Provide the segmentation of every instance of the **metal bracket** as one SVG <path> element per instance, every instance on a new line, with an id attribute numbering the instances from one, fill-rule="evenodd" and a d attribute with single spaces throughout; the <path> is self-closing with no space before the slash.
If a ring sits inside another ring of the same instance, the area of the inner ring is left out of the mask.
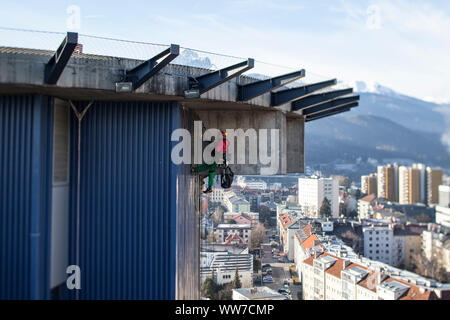
<path id="1" fill-rule="evenodd" d="M 352 104 L 346 105 L 341 107 L 329 110 L 315 114 L 311 116 L 307 116 L 305 120 L 307 122 L 312 121 L 331 116 L 350 111 L 354 107 L 358 106 L 358 103 L 354 103 Z"/>
<path id="2" fill-rule="evenodd" d="M 341 98 L 333 100 L 329 102 L 314 106 L 315 107 L 308 108 L 301 111 L 302 112 L 301 114 L 306 116 L 325 111 L 350 104 L 354 103 L 359 101 L 360 97 L 358 96 L 350 96 L 352 97 Z"/>
<path id="3" fill-rule="evenodd" d="M 308 96 L 302 99 L 292 102 L 291 111 L 296 111 L 312 107 L 324 103 L 329 102 L 336 98 L 349 94 L 353 93 L 353 88 L 346 89 L 327 92 Z"/>
<path id="4" fill-rule="evenodd" d="M 55 53 L 45 66 L 44 77 L 44 83 L 53 85 L 56 84 L 68 62 L 78 43 L 78 33 L 68 32 L 65 38 Z"/>
<path id="5" fill-rule="evenodd" d="M 198 96 L 238 76 L 254 67 L 254 59 L 249 58 L 248 60 L 225 68 L 212 72 L 196 77 L 189 77 L 189 90 L 185 90 L 185 97 L 187 92 L 192 93 L 194 90 L 197 91 Z"/>
<path id="6" fill-rule="evenodd" d="M 274 90 L 299 79 L 305 77 L 305 70 L 301 68 L 301 70 L 260 81 L 238 86 L 238 96 L 237 101 L 247 101 L 270 91 Z"/>
<path id="7" fill-rule="evenodd" d="M 279 91 L 271 93 L 271 106 L 279 106 L 289 102 L 294 101 L 301 98 L 309 95 L 317 91 L 327 87 L 335 85 L 337 82 L 336 78 L 332 80 L 328 80 L 323 82 L 316 83 L 294 88 Z"/>
<path id="8" fill-rule="evenodd" d="M 125 71 L 125 77 L 124 82 L 132 82 L 134 90 L 138 89 L 144 83 L 158 72 L 167 65 L 179 55 L 179 45 L 171 44 L 169 48 L 163 51 L 157 55 L 130 70 Z"/>

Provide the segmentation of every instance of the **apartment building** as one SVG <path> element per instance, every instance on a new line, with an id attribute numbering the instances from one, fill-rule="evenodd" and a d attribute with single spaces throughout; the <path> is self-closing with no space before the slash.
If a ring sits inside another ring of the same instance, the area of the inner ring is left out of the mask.
<path id="1" fill-rule="evenodd" d="M 390 225 L 388 226 L 369 226 L 363 227 L 364 256 L 372 260 L 380 261 L 387 264 L 396 266 L 404 262 L 404 237 L 400 236 L 394 236 L 394 227 Z"/>
<path id="2" fill-rule="evenodd" d="M 365 266 L 355 263 L 349 260 L 338 257 L 325 252 L 321 253 L 319 252 L 303 261 L 301 271 L 303 299 L 306 300 L 430 300 L 437 299 L 436 295 L 433 291 L 391 276 L 384 274 L 383 270 L 370 269 Z"/>
<path id="3" fill-rule="evenodd" d="M 446 185 L 440 185 L 438 191 L 439 189 L 439 205 L 435 207 L 436 211 L 436 218 L 435 223 L 440 224 L 450 228 L 450 186 Z"/>
<path id="4" fill-rule="evenodd" d="M 389 164 L 386 166 L 378 166 L 377 171 L 377 194 L 378 198 L 383 198 L 389 201 L 396 201 L 397 197 L 396 188 L 396 169 L 393 165 Z"/>
<path id="5" fill-rule="evenodd" d="M 373 209 L 377 199 L 375 194 L 370 194 L 358 200 L 358 215 L 360 219 L 368 219 L 372 218 L 374 213 L 374 209 Z"/>
<path id="6" fill-rule="evenodd" d="M 420 203 L 426 204 L 426 166 L 423 164 L 417 163 L 412 165 L 413 168 L 419 170 L 419 171 L 420 179 L 419 177 L 420 183 Z"/>
<path id="7" fill-rule="evenodd" d="M 371 175 L 361 176 L 361 192 L 364 194 L 370 195 L 371 194 L 377 194 L 377 175 L 375 174 L 369 174 Z"/>
<path id="8" fill-rule="evenodd" d="M 405 268 L 411 270 L 414 265 L 414 256 L 420 254 L 422 247 L 422 231 L 427 230 L 427 226 L 423 224 L 408 224 L 400 226 L 405 230 L 405 259 L 404 264 Z"/>
<path id="9" fill-rule="evenodd" d="M 426 182 L 427 204 L 430 206 L 435 205 L 439 203 L 439 186 L 442 185 L 442 181 L 443 171 L 440 169 L 435 169 L 428 167 L 427 166 L 426 173 Z"/>
<path id="10" fill-rule="evenodd" d="M 414 168 L 408 168 L 402 165 L 399 169 L 399 204 L 412 204 L 420 202 L 421 196 L 421 170 Z"/>
<path id="11" fill-rule="evenodd" d="M 320 218 L 320 209 L 325 197 L 330 201 L 331 207 L 332 217 L 337 218 L 339 215 L 339 189 L 338 180 L 335 178 L 325 178 L 316 176 L 312 176 L 308 178 L 299 178 L 298 183 L 298 203 L 301 208 L 304 215 L 313 218 Z"/>

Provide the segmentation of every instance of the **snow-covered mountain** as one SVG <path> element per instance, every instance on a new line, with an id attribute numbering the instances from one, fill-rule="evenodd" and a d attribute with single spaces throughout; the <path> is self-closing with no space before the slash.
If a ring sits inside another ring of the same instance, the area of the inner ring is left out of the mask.
<path id="1" fill-rule="evenodd" d="M 363 93 L 372 93 L 377 94 L 394 97 L 399 97 L 403 96 L 395 91 L 376 82 L 355 81 L 348 84 L 352 87 L 353 87 L 356 92 Z"/>
<path id="2" fill-rule="evenodd" d="M 308 123 L 306 133 L 306 165 L 320 163 L 326 163 L 344 161 L 351 162 L 359 157 L 382 160 L 389 158 L 397 158 L 408 159 L 446 168 L 450 168 L 450 106 L 432 103 L 398 93 L 391 89 L 376 83 L 358 81 L 351 84 L 361 98 L 359 107 L 355 108 L 350 112 Z"/>

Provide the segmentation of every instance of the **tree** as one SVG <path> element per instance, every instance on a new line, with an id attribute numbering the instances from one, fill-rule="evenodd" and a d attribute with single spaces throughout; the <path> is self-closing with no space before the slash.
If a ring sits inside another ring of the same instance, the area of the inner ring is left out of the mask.
<path id="1" fill-rule="evenodd" d="M 232 285 L 229 283 L 222 286 L 222 289 L 218 292 L 217 299 L 218 300 L 232 300 Z"/>
<path id="2" fill-rule="evenodd" d="M 259 212 L 259 217 L 260 221 L 267 225 L 270 225 L 271 216 L 271 212 L 269 207 L 265 205 L 262 205 Z"/>
<path id="3" fill-rule="evenodd" d="M 220 291 L 221 287 L 217 284 L 213 278 L 208 277 L 202 284 L 201 287 L 201 292 L 202 296 L 208 298 L 212 300 L 217 300 L 218 298 L 218 292 Z"/>
<path id="4" fill-rule="evenodd" d="M 238 289 L 242 287 L 241 281 L 240 281 L 239 277 L 238 268 L 236 268 L 235 273 L 235 277 L 232 283 L 232 287 L 235 289 Z"/>
<path id="5" fill-rule="evenodd" d="M 222 223 L 225 210 L 224 210 L 223 206 L 218 206 L 214 212 L 213 216 L 213 220 L 215 224 L 219 224 Z"/>
<path id="6" fill-rule="evenodd" d="M 251 234 L 250 243 L 251 248 L 255 249 L 260 247 L 260 246 L 263 241 L 264 240 L 266 231 L 264 225 L 260 223 L 258 223 L 252 230 Z"/>
<path id="7" fill-rule="evenodd" d="M 320 215 L 322 218 L 331 217 L 332 213 L 331 212 L 331 204 L 327 197 L 324 197 L 320 210 Z"/>
<path id="8" fill-rule="evenodd" d="M 435 258 L 430 260 L 427 258 L 423 251 L 419 253 L 414 254 L 412 258 L 412 262 L 414 266 L 413 271 L 425 277 L 434 279 L 440 282 L 447 282 L 449 281 L 447 273 L 444 267 L 443 268 L 440 260 Z"/>

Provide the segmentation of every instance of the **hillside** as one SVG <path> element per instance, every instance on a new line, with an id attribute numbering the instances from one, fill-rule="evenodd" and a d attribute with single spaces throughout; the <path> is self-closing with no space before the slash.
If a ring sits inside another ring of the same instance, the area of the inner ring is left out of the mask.
<path id="1" fill-rule="evenodd" d="M 332 171 L 331 164 L 342 163 L 355 163 L 358 158 L 362 158 L 362 160 L 375 159 L 382 163 L 384 159 L 407 159 L 446 168 L 450 168 L 450 155 L 448 146 L 442 142 L 450 142 L 449 122 L 450 116 L 450 107 L 427 102 L 395 93 L 393 90 L 380 86 L 369 92 L 360 86 L 355 87 L 365 92 L 359 92 L 361 97 L 360 106 L 345 114 L 316 121 L 307 124 L 306 137 L 306 166 L 314 166 L 321 165 L 322 170 L 325 166 L 325 171 Z"/>

